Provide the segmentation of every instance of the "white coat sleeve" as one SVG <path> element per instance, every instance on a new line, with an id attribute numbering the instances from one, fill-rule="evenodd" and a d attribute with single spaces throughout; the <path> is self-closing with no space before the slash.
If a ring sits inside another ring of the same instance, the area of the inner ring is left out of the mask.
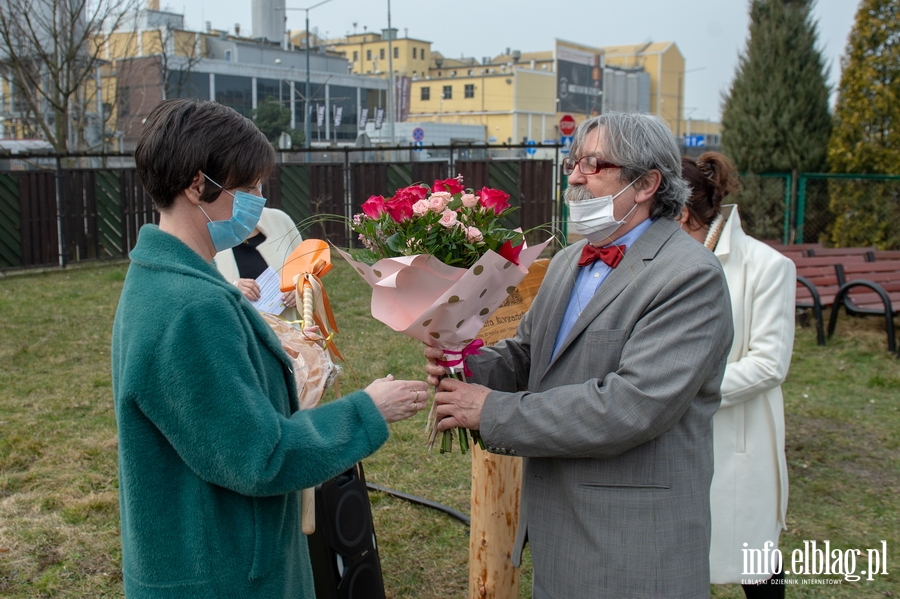
<path id="1" fill-rule="evenodd" d="M 750 267 L 755 269 L 751 305 L 734 306 L 733 309 L 742 309 L 750 313 L 750 336 L 747 353 L 737 361 L 727 364 L 722 385 L 722 408 L 730 407 L 746 401 L 780 385 L 787 376 L 793 348 L 795 320 L 796 269 L 790 260 L 778 258 L 765 264 L 757 264 Z M 736 330 L 735 343 L 741 333 Z"/>

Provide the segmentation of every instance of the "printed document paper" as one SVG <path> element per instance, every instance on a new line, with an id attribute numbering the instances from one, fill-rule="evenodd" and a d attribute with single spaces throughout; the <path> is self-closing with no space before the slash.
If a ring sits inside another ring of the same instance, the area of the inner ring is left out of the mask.
<path id="1" fill-rule="evenodd" d="M 258 311 L 265 312 L 277 315 L 281 314 L 286 308 L 282 301 L 282 293 L 280 289 L 280 276 L 275 272 L 273 268 L 268 267 L 256 280 L 260 288 L 260 299 L 251 303 Z"/>

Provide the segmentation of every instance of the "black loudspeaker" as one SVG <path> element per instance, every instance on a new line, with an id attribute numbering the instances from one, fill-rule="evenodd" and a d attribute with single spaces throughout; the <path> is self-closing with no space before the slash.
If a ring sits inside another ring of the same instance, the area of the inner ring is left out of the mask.
<path id="1" fill-rule="evenodd" d="M 316 487 L 316 532 L 308 536 L 308 542 L 317 599 L 384 599 L 385 595 L 380 560 L 377 549 L 370 505 L 362 466 L 359 462 L 354 467 Z"/>

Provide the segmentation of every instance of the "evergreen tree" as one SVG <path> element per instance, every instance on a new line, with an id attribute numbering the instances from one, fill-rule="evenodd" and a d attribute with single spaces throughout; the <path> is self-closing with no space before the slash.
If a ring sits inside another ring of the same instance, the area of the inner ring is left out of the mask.
<path id="1" fill-rule="evenodd" d="M 829 167 L 835 173 L 900 174 L 900 0 L 862 0 L 843 60 L 839 94 L 835 110 L 835 126 L 828 148 Z M 832 182 L 831 209 L 836 216 L 831 239 L 839 246 L 872 245 L 887 249 L 900 247 L 900 207 L 897 200 L 900 191 L 896 182 L 870 181 Z"/>
<path id="2" fill-rule="evenodd" d="M 827 74 L 820 50 L 816 48 L 817 36 L 816 27 L 810 16 L 813 0 L 752 0 L 750 6 L 751 23 L 746 53 L 741 56 L 729 93 L 724 99 L 722 142 L 725 150 L 741 171 L 758 173 L 770 171 L 821 171 L 826 165 L 826 152 L 831 126 L 828 104 L 829 92 Z"/>
<path id="3" fill-rule="evenodd" d="M 289 108 L 282 106 L 276 98 L 270 96 L 260 103 L 253 112 L 252 120 L 269 141 L 276 145 L 282 132 L 286 132 L 292 137 L 292 147 L 297 148 L 303 146 L 304 138 L 302 131 L 290 128 L 291 113 Z"/>
<path id="4" fill-rule="evenodd" d="M 833 172 L 900 174 L 900 0 L 863 0 L 857 13 L 854 27 L 850 34 L 846 54 L 843 58 L 838 100 L 835 109 L 835 126 L 828 149 L 829 166 Z"/>

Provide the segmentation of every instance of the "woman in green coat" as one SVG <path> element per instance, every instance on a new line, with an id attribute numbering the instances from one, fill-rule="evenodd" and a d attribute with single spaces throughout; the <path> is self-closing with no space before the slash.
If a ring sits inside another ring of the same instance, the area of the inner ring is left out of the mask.
<path id="1" fill-rule="evenodd" d="M 365 389 L 311 410 L 299 411 L 291 363 L 273 332 L 236 288 L 223 278 L 212 263 L 215 253 L 242 241 L 254 229 L 264 202 L 258 188 L 275 166 L 272 147 L 251 121 L 229 108 L 210 102 L 181 99 L 161 102 L 147 118 L 135 155 L 139 177 L 160 214 L 159 225 L 142 226 L 116 314 L 112 346 L 113 387 L 119 438 L 119 474 L 124 587 L 127 598 L 314 598 L 313 583 L 306 541 L 300 526 L 299 492 L 339 474 L 380 447 L 388 437 L 387 424 L 411 416 L 424 407 L 427 388 L 425 382 L 378 379 Z"/>

